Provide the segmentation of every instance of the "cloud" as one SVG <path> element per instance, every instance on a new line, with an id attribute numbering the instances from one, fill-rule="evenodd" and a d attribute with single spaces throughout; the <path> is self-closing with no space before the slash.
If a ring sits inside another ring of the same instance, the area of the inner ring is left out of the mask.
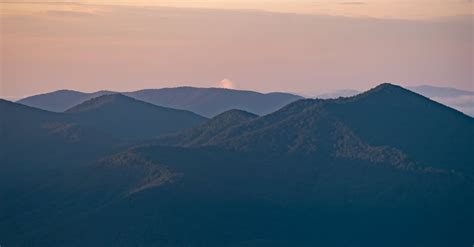
<path id="1" fill-rule="evenodd" d="M 57 1 L 17 1 L 0 1 L 1 4 L 16 4 L 20 5 L 24 4 L 28 4 L 47 5 L 82 5 L 84 4 L 74 1 L 61 1 L 63 2 Z"/>
<path id="2" fill-rule="evenodd" d="M 223 80 L 218 83 L 220 84 L 218 84 L 220 88 L 233 89 L 237 88 L 236 87 L 235 83 L 228 79 L 223 79 Z"/>
<path id="3" fill-rule="evenodd" d="M 68 17 L 90 17 L 94 16 L 94 14 L 89 12 L 81 11 L 72 11 L 54 10 L 49 10 L 51 11 L 47 11 L 47 13 L 49 16 Z"/>
<path id="4" fill-rule="evenodd" d="M 474 96 L 472 95 L 463 95 L 465 96 L 451 97 L 437 97 L 431 98 L 434 100 L 438 102 L 458 110 L 468 115 L 473 116 L 474 116 Z"/>
<path id="5" fill-rule="evenodd" d="M 465 107 L 473 107 L 474 109 L 474 95 L 463 95 L 465 96 L 451 97 L 434 97 L 433 100 L 437 101 L 444 104 L 449 105 Z"/>
<path id="6" fill-rule="evenodd" d="M 348 2 L 342 2 L 339 4 L 344 5 L 362 5 L 366 4 L 366 2 L 356 1 L 352 1 Z"/>

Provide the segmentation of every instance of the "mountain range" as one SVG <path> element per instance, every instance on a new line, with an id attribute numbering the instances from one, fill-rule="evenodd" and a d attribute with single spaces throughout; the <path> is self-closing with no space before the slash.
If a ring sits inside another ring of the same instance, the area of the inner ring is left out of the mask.
<path id="1" fill-rule="evenodd" d="M 218 88 L 205 88 L 180 87 L 176 88 L 148 89 L 132 92 L 124 92 L 122 94 L 139 100 L 161 106 L 192 111 L 200 115 L 207 117 L 213 117 L 225 111 L 233 109 L 239 109 L 251 112 L 260 115 L 264 115 L 279 109 L 285 105 L 301 98 L 300 96 L 286 93 L 272 93 L 264 94 L 251 91 L 247 91 Z M 104 95 L 114 93 L 109 91 L 101 91 L 94 93 L 85 93 L 67 90 L 61 90 L 53 92 L 29 97 L 22 99 L 17 102 L 25 105 L 45 110 L 56 112 L 62 112 L 78 104 L 93 98 Z"/>
<path id="2" fill-rule="evenodd" d="M 188 110 L 209 118 L 231 109 L 237 109 L 247 111 L 259 115 L 264 115 L 273 112 L 287 104 L 303 98 L 297 95 L 285 93 L 272 93 L 264 94 L 256 92 L 218 88 L 207 88 L 180 87 L 176 88 L 147 89 L 131 92 L 125 92 L 121 94 L 159 106 Z M 60 90 L 54 92 L 32 96 L 16 101 L 19 103 L 29 106 L 49 111 L 58 112 L 63 112 L 72 107 L 90 99 L 100 96 L 115 93 L 111 91 L 100 91 L 93 93 L 86 93 L 69 90 Z M 474 116 L 474 92 L 446 87 L 438 87 L 426 85 L 406 88 L 441 103 L 454 108 L 470 116 Z M 324 99 L 333 99 L 341 97 L 352 97 L 362 92 L 356 90 L 346 89 L 317 95 L 315 98 Z"/>
<path id="3" fill-rule="evenodd" d="M 384 84 L 352 97 L 333 99 L 301 99 L 263 116 L 239 109 L 225 111 L 208 120 L 190 112 L 166 109 L 119 94 L 104 95 L 79 104 L 62 113 L 49 112 L 6 101 L 0 101 L 2 120 L 0 170 L 0 238 L 5 245 L 21 246 L 312 246 L 464 246 L 472 244 L 471 226 L 474 222 L 474 119 L 446 106 L 396 85 Z M 178 129 L 165 128 L 165 120 L 175 124 Z M 163 114 L 155 122 L 147 117 Z M 188 125 L 180 126 L 184 120 Z"/>
<path id="4" fill-rule="evenodd" d="M 205 122 L 206 118 L 187 111 L 161 107 L 140 101 L 118 94 L 112 94 L 98 97 L 80 104 L 62 113 L 50 112 L 16 103 L 0 100 L 1 120 L 0 136 L 1 158 L 6 163 L 17 163 L 25 159 L 49 163 L 53 160 L 73 159 L 81 162 L 85 155 L 94 157 L 98 157 L 92 154 L 102 154 L 107 150 L 112 150 L 123 143 L 131 142 L 180 131 Z M 28 151 L 28 155 L 23 154 Z"/>
<path id="5" fill-rule="evenodd" d="M 176 143 L 186 146 L 203 146 L 216 145 L 240 151 L 249 151 L 285 153 L 303 152 L 308 153 L 319 153 L 323 151 L 331 151 L 331 155 L 342 154 L 343 150 L 326 150 L 328 138 L 336 138 L 330 142 L 338 144 L 330 148 L 349 148 L 354 153 L 346 154 L 351 156 L 364 155 L 362 149 L 374 150 L 370 145 L 393 147 L 400 150 L 419 161 L 421 165 L 443 168 L 448 164 L 452 169 L 454 164 L 465 167 L 459 169 L 471 169 L 474 162 L 474 156 L 470 155 L 474 142 L 469 131 L 472 127 L 473 122 L 471 117 L 465 116 L 454 110 L 400 87 L 389 84 L 383 84 L 373 89 L 350 98 L 345 98 L 325 100 L 302 100 L 291 104 L 272 114 L 255 119 L 243 113 L 229 112 L 213 119 L 206 124 L 191 130 L 180 135 Z M 205 137 L 196 133 L 206 133 L 210 129 L 217 129 L 213 126 L 227 126 L 218 133 L 212 132 Z M 233 124 L 227 124 L 221 118 L 234 119 Z M 248 118 L 252 120 L 240 124 L 236 123 Z M 218 120 L 224 123 L 213 123 Z M 337 143 L 343 140 L 348 143 Z"/>

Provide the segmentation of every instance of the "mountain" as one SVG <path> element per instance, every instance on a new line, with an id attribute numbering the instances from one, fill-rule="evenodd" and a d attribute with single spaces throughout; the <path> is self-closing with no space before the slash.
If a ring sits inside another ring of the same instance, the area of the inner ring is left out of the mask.
<path id="1" fill-rule="evenodd" d="M 260 115 L 266 115 L 292 102 L 302 98 L 296 95 L 283 93 L 275 93 L 263 94 L 255 92 L 216 88 L 207 88 L 177 87 L 179 88 L 148 89 L 132 92 L 125 92 L 123 94 L 139 100 L 166 107 L 188 110 L 206 117 L 213 117 L 228 110 L 235 109 L 239 109 L 251 112 Z M 55 112 L 62 112 L 72 107 L 90 99 L 100 96 L 115 93 L 110 91 L 100 91 L 93 93 L 86 93 L 69 90 L 60 90 L 54 92 L 32 96 L 22 99 L 16 102 L 29 106 Z M 474 116 L 474 92 L 446 87 L 438 87 L 426 85 L 406 88 L 441 103 L 454 108 L 470 116 Z M 341 97 L 349 97 L 357 95 L 361 91 L 346 89 L 318 95 L 316 98 L 323 99 L 333 99 Z"/>
<path id="2" fill-rule="evenodd" d="M 463 96 L 474 95 L 474 92 L 465 90 L 462 90 L 450 87 L 440 87 L 428 85 L 420 85 L 422 86 L 405 87 L 409 90 L 429 98 L 449 98 Z M 338 90 L 329 93 L 321 94 L 315 97 L 321 99 L 327 99 L 343 97 L 349 97 L 354 96 L 361 93 L 360 91 L 348 89 Z"/>
<path id="3" fill-rule="evenodd" d="M 429 98 L 433 100 L 458 110 L 470 116 L 474 116 L 474 92 L 470 91 L 447 87 L 439 87 L 427 85 L 421 85 L 423 86 L 407 87 L 407 89 Z M 362 92 L 354 90 L 340 90 L 332 92 L 318 95 L 316 98 L 323 99 L 335 99 L 341 97 L 349 97 L 357 95 Z"/>
<path id="4" fill-rule="evenodd" d="M 72 159 L 76 162 L 95 159 L 107 152 L 114 150 L 120 145 L 117 140 L 101 132 L 80 125 L 76 123 L 63 114 L 50 112 L 3 100 L 0 100 L 0 113 L 1 117 L 0 122 L 0 160 L 3 168 L 12 167 L 18 165 L 36 165 L 40 168 L 44 168 L 59 163 L 67 163 L 63 161 Z"/>
<path id="5" fill-rule="evenodd" d="M 355 97 L 326 100 L 304 100 L 293 103 L 274 113 L 236 125 L 232 125 L 204 138 L 200 135 L 193 134 L 177 136 L 174 142 L 180 146 L 219 146 L 230 150 L 264 152 L 291 153 L 295 152 L 318 153 L 329 147 L 327 142 L 334 143 L 330 148 L 345 148 L 352 156 L 363 155 L 362 149 L 374 151 L 374 147 L 388 146 L 399 150 L 422 165 L 440 168 L 448 168 L 473 171 L 474 157 L 471 153 L 474 145 L 474 120 L 466 115 L 398 86 L 390 84 L 383 84 Z M 206 133 L 207 126 L 198 126 L 194 132 Z M 343 151 L 335 149 L 331 151 L 334 155 Z M 169 142 L 170 138 L 164 138 L 165 143 Z M 368 156 L 378 155 L 383 156 L 387 154 L 373 154 Z M 212 125 L 225 126 L 215 123 Z M 198 135 L 199 141 L 195 140 Z"/>
<path id="6" fill-rule="evenodd" d="M 204 122 L 205 118 L 189 111 L 172 109 L 158 106 L 137 100 L 121 94 L 110 94 L 97 97 L 82 103 L 67 110 L 65 113 L 71 117 L 75 122 L 83 126 L 99 130 L 117 138 L 126 139 L 146 139 L 156 137 L 163 134 L 167 134 L 181 131 Z"/>
<path id="7" fill-rule="evenodd" d="M 179 87 L 177 88 L 148 89 L 132 92 L 127 92 L 122 94 L 130 97 L 153 104 L 165 107 L 187 110 L 191 111 L 206 117 L 213 117 L 225 111 L 233 109 L 238 109 L 248 111 L 260 115 L 264 115 L 279 109 L 285 105 L 301 98 L 300 96 L 284 93 L 271 93 L 265 94 L 249 91 L 245 91 L 217 88 L 205 88 Z M 61 112 L 90 99 L 107 94 L 113 94 L 107 90 L 94 93 L 84 93 L 66 90 L 62 90 L 46 94 L 32 96 L 18 101 L 18 103 L 50 111 Z"/>
<path id="8" fill-rule="evenodd" d="M 383 84 L 375 88 L 352 98 L 340 100 L 328 105 L 329 109 L 352 129 L 362 138 L 372 145 L 387 145 L 399 149 L 422 164 L 445 168 L 473 170 L 474 157 L 472 155 L 474 122 L 473 118 L 465 115 L 453 109 L 398 86 L 387 84 Z"/>
<path id="9" fill-rule="evenodd" d="M 176 135 L 171 134 L 160 138 L 160 143 L 166 143 L 166 145 L 192 146 L 209 142 L 209 140 L 217 136 L 223 132 L 234 127 L 254 119 L 258 118 L 258 116 L 254 114 L 245 111 L 239 110 L 230 110 L 222 113 L 208 121 L 203 124 L 196 127 L 188 130 Z"/>
<path id="10" fill-rule="evenodd" d="M 114 93 L 109 91 L 100 91 L 93 93 L 85 93 L 76 91 L 68 90 L 60 90 L 49 93 L 31 96 L 17 101 L 17 103 L 49 111 L 56 112 L 62 112 L 68 109 L 85 101 L 96 97 Z"/>
<path id="11" fill-rule="evenodd" d="M 73 169 L 54 169 L 44 176 L 35 175 L 37 166 L 29 166 L 27 176 L 19 171 L 6 173 L 0 172 L 0 238 L 6 245 L 23 246 L 304 246 L 416 246 L 463 246 L 472 244 L 471 226 L 474 222 L 474 176 L 472 163 L 473 118 L 396 85 L 384 84 L 351 98 L 304 100 L 296 101 L 268 115 L 260 116 L 241 110 L 231 110 L 184 131 L 122 148 Z M 109 102 L 124 102 L 120 109 L 138 103 L 122 95 L 114 95 L 73 108 L 62 116 L 94 112 L 98 109 L 114 110 L 106 108 Z M 67 167 L 74 159 L 63 159 L 61 167 Z"/>
<path id="12" fill-rule="evenodd" d="M 0 131 L 1 138 L 0 143 L 2 160 L 7 163 L 21 163 L 21 161 L 37 163 L 46 162 L 52 164 L 72 156 L 75 160 L 80 161 L 82 157 L 95 157 L 104 154 L 106 150 L 111 150 L 127 141 L 145 138 L 152 138 L 159 135 L 177 132 L 204 122 L 206 118 L 187 111 L 170 109 L 149 104 L 118 94 L 110 94 L 101 96 L 85 102 L 70 109 L 65 113 L 55 113 L 0 99 L 1 126 Z M 82 155 L 73 157 L 82 153 L 94 155 Z M 26 151 L 30 155 L 23 155 Z"/>
<path id="13" fill-rule="evenodd" d="M 119 159 L 111 159 L 117 166 L 102 165 L 101 160 L 108 160 L 108 156 L 128 148 L 135 142 L 129 139 L 144 137 L 151 138 L 156 134 L 180 130 L 207 119 L 190 112 L 159 107 L 121 95 L 105 95 L 86 102 L 70 109 L 67 113 L 50 112 L 0 99 L 0 199 L 3 203 L 0 207 L 0 239 L 5 243 L 14 238 L 16 246 L 43 245 L 37 242 L 19 241 L 18 235 L 25 229 L 36 229 L 26 235 L 32 234 L 39 229 L 52 230 L 55 225 L 72 219 L 77 214 L 89 211 L 110 202 L 125 193 L 131 193 L 172 180 L 174 174 L 167 172 L 166 167 L 160 167 L 139 157 L 123 156 Z M 120 160 L 127 162 L 121 165 Z"/>
<path id="14" fill-rule="evenodd" d="M 204 88 L 180 87 L 178 88 L 150 89 L 129 93 L 126 95 L 154 104 L 173 108 L 189 110 L 206 117 L 213 117 L 227 110 L 236 109 L 247 111 L 259 115 L 264 115 L 279 109 L 285 105 L 301 98 L 300 96 L 284 93 L 272 93 L 264 94 L 251 91 L 245 91 L 217 88 Z"/>
<path id="15" fill-rule="evenodd" d="M 375 162 L 390 163 L 397 166 L 402 165 L 408 166 L 410 163 L 404 163 L 404 155 L 396 150 L 383 147 L 373 147 L 365 143 L 341 122 L 331 116 L 319 107 L 312 107 L 313 103 L 310 99 L 294 103 L 272 114 L 259 118 L 245 118 L 240 121 L 233 121 L 233 124 L 228 124 L 225 120 L 236 116 L 237 112 L 226 112 L 213 119 L 206 124 L 197 127 L 176 137 L 175 143 L 164 138 L 168 145 L 187 147 L 204 147 L 209 146 L 246 154 L 257 156 L 261 155 L 278 156 L 287 154 L 292 156 L 317 157 L 325 159 L 330 157 L 365 159 Z M 217 125 L 221 128 L 211 128 Z"/>

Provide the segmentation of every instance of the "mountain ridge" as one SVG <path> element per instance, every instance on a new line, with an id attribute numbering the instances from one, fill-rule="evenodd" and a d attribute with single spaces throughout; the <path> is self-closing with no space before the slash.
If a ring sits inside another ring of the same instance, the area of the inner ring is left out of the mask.
<path id="1" fill-rule="evenodd" d="M 474 221 L 474 177 L 472 157 L 473 119 L 394 85 L 384 84 L 358 96 L 328 100 L 306 99 L 293 102 L 272 113 L 262 116 L 239 110 L 230 110 L 181 132 L 146 141 L 137 140 L 112 150 L 122 138 L 108 140 L 103 150 L 94 145 L 103 139 L 93 130 L 113 130 L 120 135 L 125 129 L 129 138 L 138 136 L 134 129 L 141 129 L 140 137 L 154 137 L 157 125 L 143 126 L 147 117 L 155 117 L 154 110 L 161 108 L 120 95 L 107 95 L 79 107 L 77 113 L 52 113 L 14 103 L 0 103 L 2 126 L 8 127 L 0 140 L 1 152 L 19 148 L 7 154 L 9 159 L 0 158 L 0 213 L 0 237 L 6 245 L 29 246 L 33 243 L 43 246 L 65 245 L 70 246 L 245 246 L 266 243 L 271 246 L 379 246 L 381 242 L 388 246 L 465 246 L 472 242 L 470 227 Z"/>
<path id="2" fill-rule="evenodd" d="M 119 92 L 122 94 L 133 98 L 160 106 L 193 111 L 198 114 L 208 117 L 213 117 L 225 111 L 233 109 L 239 109 L 249 111 L 259 115 L 264 115 L 276 110 L 288 103 L 301 98 L 301 97 L 293 94 L 276 92 L 266 93 L 262 93 L 246 90 L 239 90 L 220 88 L 177 87 L 172 88 L 146 89 L 130 92 Z M 60 90 L 54 92 L 32 96 L 17 101 L 15 102 L 51 111 L 62 112 L 88 100 L 99 96 L 116 93 L 109 91 L 100 91 L 93 93 L 85 93 L 69 90 Z M 66 96 L 70 93 L 70 97 Z"/>

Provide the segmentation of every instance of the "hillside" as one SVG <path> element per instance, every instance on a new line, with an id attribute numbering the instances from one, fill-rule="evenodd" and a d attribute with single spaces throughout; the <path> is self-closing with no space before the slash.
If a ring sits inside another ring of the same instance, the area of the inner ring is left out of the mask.
<path id="1" fill-rule="evenodd" d="M 161 137 L 159 141 L 162 144 L 177 146 L 193 146 L 206 143 L 211 139 L 217 136 L 222 132 L 249 121 L 257 118 L 258 116 L 254 114 L 240 110 L 229 110 L 211 119 L 203 124 L 196 127 L 180 133 L 173 135 L 173 134 Z"/>
<path id="2" fill-rule="evenodd" d="M 117 140 L 101 132 L 79 125 L 71 120 L 66 116 L 62 114 L 44 111 L 8 101 L 0 100 L 0 111 L 1 115 L 0 128 L 0 146 L 1 153 L 0 158 L 4 166 L 22 163 L 54 164 L 55 162 L 74 157 L 77 162 L 87 157 L 91 158 L 101 154 L 108 150 L 113 150 L 117 143 Z"/>
<path id="3" fill-rule="evenodd" d="M 167 134 L 181 131 L 199 124 L 207 120 L 206 118 L 185 110 L 179 110 L 157 106 L 147 103 L 119 94 L 112 94 L 98 97 L 68 109 L 65 113 L 71 117 L 74 121 L 84 126 L 96 129 L 118 138 L 127 139 L 148 139 L 156 137 L 163 134 Z"/>
<path id="4" fill-rule="evenodd" d="M 460 112 L 396 85 L 384 84 L 355 97 L 327 103 L 327 109 L 345 123 L 364 140 L 373 145 L 385 145 L 394 147 L 404 152 L 410 157 L 424 165 L 449 169 L 456 169 L 474 171 L 474 157 L 472 153 L 474 145 L 474 119 Z"/>

